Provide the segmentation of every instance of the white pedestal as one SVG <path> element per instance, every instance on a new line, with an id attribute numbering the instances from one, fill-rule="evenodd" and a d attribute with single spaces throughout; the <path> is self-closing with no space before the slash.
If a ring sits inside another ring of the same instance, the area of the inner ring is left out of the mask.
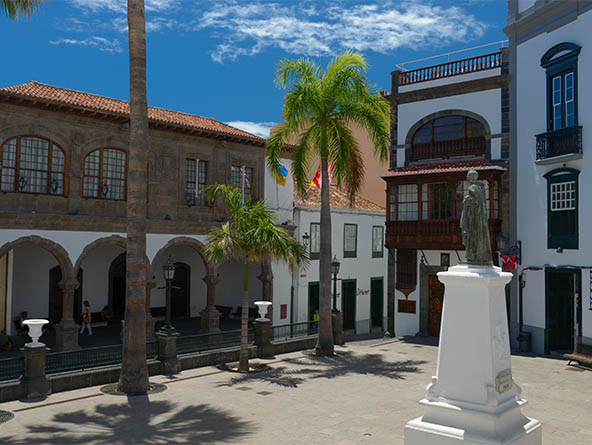
<path id="1" fill-rule="evenodd" d="M 437 375 L 427 387 L 427 397 L 419 402 L 425 407 L 425 414 L 407 423 L 405 430 L 405 445 L 498 444 L 537 445 L 542 444 L 542 425 L 536 420 L 528 418 L 521 413 L 521 407 L 527 402 L 520 397 L 521 390 L 512 379 L 504 286 L 511 280 L 512 274 L 500 271 L 499 267 L 459 265 L 437 274 L 445 288 L 438 356 Z"/>

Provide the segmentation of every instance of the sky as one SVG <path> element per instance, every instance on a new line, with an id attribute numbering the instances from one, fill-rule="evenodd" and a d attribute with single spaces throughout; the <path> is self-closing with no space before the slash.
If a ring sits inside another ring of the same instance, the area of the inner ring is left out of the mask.
<path id="1" fill-rule="evenodd" d="M 500 41 L 507 39 L 502 30 L 507 18 L 507 0 L 392 0 L 378 1 L 360 0 L 278 0 L 274 1 L 248 0 L 146 0 L 147 40 L 147 84 L 149 105 L 210 117 L 265 137 L 271 126 L 281 122 L 284 92 L 273 84 L 274 69 L 281 59 L 308 57 L 325 64 L 333 57 L 349 49 L 363 53 L 369 63 L 368 80 L 378 90 L 390 90 L 390 73 L 401 63 Z M 129 99 L 129 78 L 126 0 L 46 0 L 31 18 L 15 21 L 0 15 L 0 39 L 3 43 L 0 87 L 35 81 L 125 100 Z M 458 58 L 498 51 L 498 44 L 449 57 Z M 408 69 L 446 62 L 446 57 L 404 66 Z"/>

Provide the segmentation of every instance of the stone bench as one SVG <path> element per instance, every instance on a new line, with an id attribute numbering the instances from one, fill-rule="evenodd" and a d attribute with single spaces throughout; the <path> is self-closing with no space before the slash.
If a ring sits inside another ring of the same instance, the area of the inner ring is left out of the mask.
<path id="1" fill-rule="evenodd" d="M 569 359 L 568 365 L 570 365 L 573 360 L 581 365 L 588 366 L 592 367 L 592 346 L 578 343 L 575 348 L 574 352 L 568 354 L 564 354 L 565 358 Z"/>

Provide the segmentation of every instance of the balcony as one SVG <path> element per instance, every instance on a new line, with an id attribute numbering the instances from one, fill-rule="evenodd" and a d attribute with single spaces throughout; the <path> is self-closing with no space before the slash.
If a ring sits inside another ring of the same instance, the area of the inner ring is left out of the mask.
<path id="1" fill-rule="evenodd" d="M 411 150 L 411 162 L 415 161 L 427 159 L 446 158 L 460 156 L 468 156 L 481 155 L 485 154 L 486 148 L 486 141 L 484 137 L 471 137 L 459 139 L 421 143 L 413 143 Z"/>
<path id="2" fill-rule="evenodd" d="M 557 162 L 564 162 L 570 160 L 582 158 L 583 149 L 582 138 L 582 126 L 575 126 L 536 135 L 536 164 L 547 164 Z"/>
<path id="3" fill-rule="evenodd" d="M 387 221 L 386 226 L 386 246 L 389 248 L 434 249 L 451 250 L 464 250 L 459 220 L 427 220 L 415 221 Z M 490 239 L 493 251 L 497 250 L 496 237 L 501 231 L 501 227 L 502 221 L 498 219 L 489 219 Z"/>
<path id="4" fill-rule="evenodd" d="M 501 68 L 502 60 L 501 52 L 494 53 L 483 55 L 456 61 L 449 62 L 433 66 L 426 67 L 413 70 L 400 72 L 399 77 L 399 85 L 401 86 L 414 84 L 422 82 L 445 78 L 497 68 Z"/>

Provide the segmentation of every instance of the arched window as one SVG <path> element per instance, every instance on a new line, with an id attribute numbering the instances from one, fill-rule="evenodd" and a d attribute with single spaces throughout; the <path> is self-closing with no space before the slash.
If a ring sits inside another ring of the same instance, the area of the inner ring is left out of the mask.
<path id="1" fill-rule="evenodd" d="M 100 198 L 116 200 L 126 200 L 127 160 L 127 154 L 123 149 L 103 148 L 91 152 L 84 158 L 83 169 L 82 196 L 87 197 Z"/>
<path id="2" fill-rule="evenodd" d="M 65 155 L 61 148 L 49 140 L 41 137 L 31 136 L 20 136 L 8 140 L 0 147 L 1 182 L 0 191 L 5 192 L 15 192 L 60 195 L 64 195 L 65 187 Z"/>
<path id="3" fill-rule="evenodd" d="M 417 130 L 412 139 L 412 160 L 416 160 L 457 156 L 479 155 L 485 153 L 485 136 L 486 132 L 482 123 L 477 120 L 466 116 L 450 115 L 434 119 L 426 123 Z"/>

